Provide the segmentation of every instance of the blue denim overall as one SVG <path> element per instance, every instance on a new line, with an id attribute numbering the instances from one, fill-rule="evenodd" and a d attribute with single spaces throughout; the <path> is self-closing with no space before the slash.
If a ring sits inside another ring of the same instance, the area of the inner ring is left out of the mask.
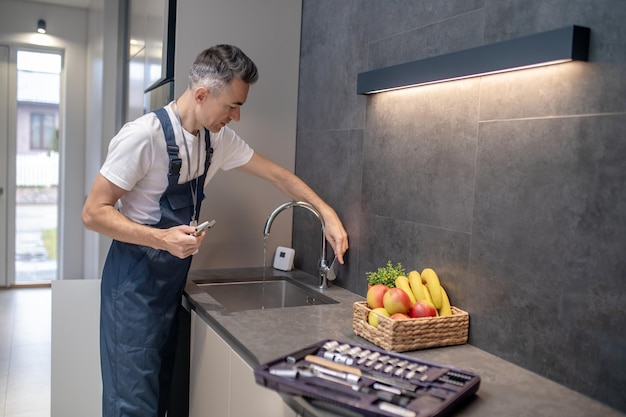
<path id="1" fill-rule="evenodd" d="M 168 408 L 169 396 L 177 336 L 177 313 L 192 257 L 181 259 L 165 251 L 113 240 L 103 271 L 101 287 L 101 308 L 100 341 L 103 388 L 103 417 L 164 417 Z M 203 174 L 198 179 L 182 184 L 178 184 L 181 163 L 170 120 L 164 108 L 156 111 L 165 135 L 170 162 L 167 188 L 160 200 L 161 220 L 152 227 L 166 228 L 189 223 L 192 217 L 194 206 L 190 185 L 198 190 L 196 213 L 200 213 L 200 205 L 204 197 L 203 186 L 212 155 L 209 132 L 205 130 L 205 141 L 207 152 Z"/>

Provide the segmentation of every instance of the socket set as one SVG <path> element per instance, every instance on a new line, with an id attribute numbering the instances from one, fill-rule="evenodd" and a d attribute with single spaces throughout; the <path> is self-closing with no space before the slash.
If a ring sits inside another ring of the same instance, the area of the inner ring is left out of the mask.
<path id="1" fill-rule="evenodd" d="M 400 353 L 390 352 L 374 347 L 334 340 L 325 340 L 254 368 L 255 379 L 258 384 L 281 393 L 305 397 L 331 406 L 335 409 L 348 409 L 347 415 L 402 417 L 438 417 L 447 416 L 475 394 L 480 384 L 480 377 L 469 372 L 419 360 Z"/>

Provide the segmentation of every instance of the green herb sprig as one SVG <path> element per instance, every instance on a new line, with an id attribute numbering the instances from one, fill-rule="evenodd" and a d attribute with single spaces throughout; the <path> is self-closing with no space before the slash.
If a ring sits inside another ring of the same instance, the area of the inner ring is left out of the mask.
<path id="1" fill-rule="evenodd" d="M 391 288 L 395 287 L 395 280 L 398 276 L 405 275 L 405 270 L 399 262 L 394 268 L 391 261 L 388 259 L 386 266 L 375 271 L 366 272 L 367 279 L 370 285 L 383 284 Z"/>

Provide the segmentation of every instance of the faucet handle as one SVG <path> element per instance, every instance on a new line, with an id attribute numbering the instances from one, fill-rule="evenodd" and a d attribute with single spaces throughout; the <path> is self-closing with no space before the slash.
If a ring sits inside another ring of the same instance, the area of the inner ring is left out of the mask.
<path id="1" fill-rule="evenodd" d="M 335 256 L 332 261 L 330 267 L 328 268 L 327 279 L 330 281 L 334 281 L 336 278 L 336 272 L 335 268 L 336 264 L 336 256 Z"/>
<path id="2" fill-rule="evenodd" d="M 328 281 L 332 281 L 336 279 L 336 275 L 335 266 L 336 256 L 329 267 L 325 259 L 320 259 L 319 267 L 320 279 L 320 283 L 319 288 L 324 289 L 328 288 Z"/>

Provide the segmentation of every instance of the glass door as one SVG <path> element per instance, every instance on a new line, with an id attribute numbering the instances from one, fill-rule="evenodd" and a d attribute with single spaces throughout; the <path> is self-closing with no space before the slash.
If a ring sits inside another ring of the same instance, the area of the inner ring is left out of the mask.
<path id="1" fill-rule="evenodd" d="M 8 114 L 8 84 L 9 50 L 8 46 L 0 45 L 0 287 L 8 285 L 7 250 L 8 243 L 7 236 L 7 198 L 8 176 L 8 126 L 7 122 Z"/>
<path id="2" fill-rule="evenodd" d="M 8 209 L 9 215 L 9 255 L 14 259 L 8 280 L 14 279 L 8 284 L 23 285 L 49 282 L 56 279 L 58 274 L 58 222 L 59 142 L 62 54 L 37 50 L 17 49 L 15 55 L 15 116 L 9 121 L 15 123 L 13 142 L 11 147 L 10 157 L 14 159 L 7 165 L 14 168 L 9 174 L 11 198 Z"/>

